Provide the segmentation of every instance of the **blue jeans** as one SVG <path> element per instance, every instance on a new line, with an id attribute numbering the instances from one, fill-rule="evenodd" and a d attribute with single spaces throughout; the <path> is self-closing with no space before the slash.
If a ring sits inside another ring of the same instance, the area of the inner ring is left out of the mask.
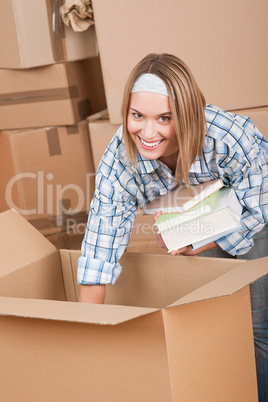
<path id="1" fill-rule="evenodd" d="M 252 314 L 253 327 L 255 350 L 257 377 L 259 398 L 259 402 L 268 402 L 268 275 L 266 275 L 250 285 L 250 290 Z M 237 256 L 238 259 L 255 259 L 268 256 L 268 223 L 254 238 L 254 247 L 246 254 L 241 256 Z M 199 255 L 201 256 L 228 258 L 235 258 L 218 248 L 219 249 L 213 249 Z"/>

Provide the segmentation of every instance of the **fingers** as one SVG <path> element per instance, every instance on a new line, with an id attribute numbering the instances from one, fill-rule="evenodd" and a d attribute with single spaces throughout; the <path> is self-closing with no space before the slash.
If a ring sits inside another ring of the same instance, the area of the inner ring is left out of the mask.
<path id="1" fill-rule="evenodd" d="M 159 247 L 163 248 L 167 248 L 162 238 L 161 234 L 157 233 L 158 230 L 156 226 L 154 228 L 156 235 L 157 243 Z M 154 221 L 156 221 L 159 216 L 162 215 L 163 212 L 162 211 L 158 211 L 154 213 Z"/>
<path id="2" fill-rule="evenodd" d="M 154 220 L 156 221 L 161 214 L 162 216 L 163 212 L 160 210 L 154 213 Z"/>
<path id="3" fill-rule="evenodd" d="M 156 234 L 156 237 L 158 245 L 159 246 L 162 248 L 167 248 L 162 238 L 161 234 Z"/>
<path id="4" fill-rule="evenodd" d="M 169 253 L 172 255 L 193 255 L 192 248 L 191 246 L 187 246 L 182 248 L 181 248 L 177 250 L 173 250 Z"/>
<path id="5" fill-rule="evenodd" d="M 174 256 L 175 255 L 179 255 L 179 253 L 180 255 L 179 250 L 172 250 L 170 253 L 170 255 Z"/>

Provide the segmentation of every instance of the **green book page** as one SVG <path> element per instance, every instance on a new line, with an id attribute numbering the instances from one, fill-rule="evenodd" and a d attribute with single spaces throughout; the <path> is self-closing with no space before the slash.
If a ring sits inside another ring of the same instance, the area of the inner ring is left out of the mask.
<path id="1" fill-rule="evenodd" d="M 200 217 L 202 214 L 202 209 L 205 205 L 209 205 L 212 212 L 214 206 L 217 199 L 220 194 L 221 188 L 214 193 L 186 212 L 189 212 L 193 211 L 197 209 L 200 209 Z M 158 225 L 169 220 L 183 215 L 185 213 L 183 212 L 181 213 L 168 213 L 160 215 L 154 224 L 154 225 Z M 196 216 L 193 217 L 196 218 Z"/>

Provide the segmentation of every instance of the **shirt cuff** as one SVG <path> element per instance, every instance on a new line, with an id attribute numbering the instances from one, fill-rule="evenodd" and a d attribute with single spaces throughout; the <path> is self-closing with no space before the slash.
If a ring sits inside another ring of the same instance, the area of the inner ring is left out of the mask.
<path id="1" fill-rule="evenodd" d="M 77 280 L 78 284 L 89 285 L 99 285 L 114 284 L 118 278 L 122 270 L 121 264 L 117 263 L 115 264 L 104 261 L 89 258 L 81 256 L 78 261 Z"/>

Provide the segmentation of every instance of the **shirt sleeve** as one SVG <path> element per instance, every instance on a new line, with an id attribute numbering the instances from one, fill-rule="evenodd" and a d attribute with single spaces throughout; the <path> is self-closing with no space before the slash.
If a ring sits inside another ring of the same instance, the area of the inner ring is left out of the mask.
<path id="1" fill-rule="evenodd" d="M 240 127 L 231 135 L 227 136 L 223 141 L 215 142 L 216 159 L 216 163 L 221 176 L 225 184 L 232 185 L 243 208 L 240 229 L 218 240 L 217 243 L 221 248 L 232 255 L 246 254 L 254 244 L 253 239 L 254 234 L 261 230 L 267 222 L 268 208 L 268 174 L 267 155 L 265 154 L 257 141 L 257 137 L 261 135 L 250 119 L 248 119 L 246 127 L 242 131 Z"/>
<path id="2" fill-rule="evenodd" d="M 79 259 L 78 264 L 78 274 L 77 279 L 79 284 L 114 284 L 121 272 L 122 268 L 118 262 L 124 251 L 128 242 L 136 216 L 137 207 L 135 198 L 119 185 L 119 181 L 112 177 L 107 178 L 99 171 L 96 176 L 96 188 L 88 219 L 86 232 L 82 244 L 82 255 Z"/>

